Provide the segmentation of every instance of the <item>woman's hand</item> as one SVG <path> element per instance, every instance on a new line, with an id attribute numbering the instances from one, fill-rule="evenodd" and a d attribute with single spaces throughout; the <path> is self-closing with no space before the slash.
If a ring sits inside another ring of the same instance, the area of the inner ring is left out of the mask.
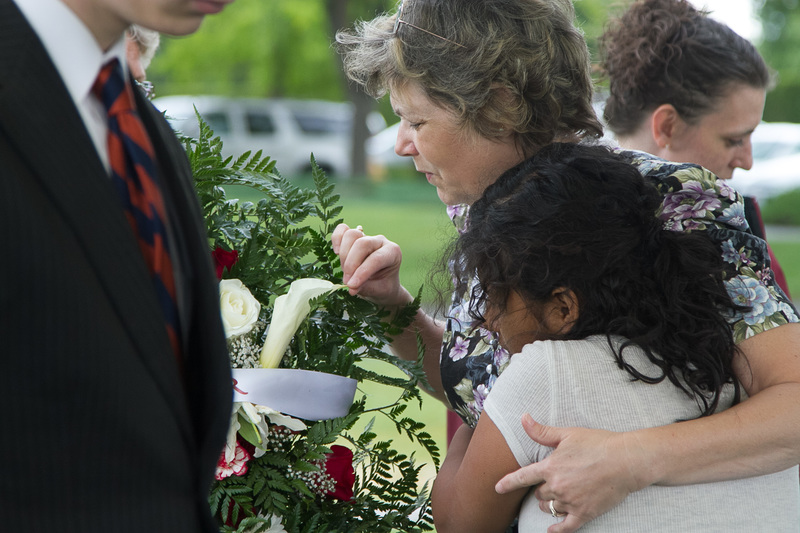
<path id="1" fill-rule="evenodd" d="M 343 272 L 343 281 L 349 288 L 352 295 L 359 295 L 383 307 L 397 307 L 410 303 L 413 299 L 400 283 L 399 272 L 402 259 L 402 253 L 399 246 L 382 235 L 366 236 L 360 226 L 352 228 L 345 224 L 339 224 L 332 233 L 332 248 L 339 257 Z"/>
<path id="2" fill-rule="evenodd" d="M 345 224 L 339 224 L 332 234 L 332 250 L 339 255 L 343 273 L 343 282 L 350 288 L 350 294 L 363 297 L 386 309 L 398 309 L 412 302 L 414 297 L 400 284 L 399 271 L 402 258 L 400 247 L 383 236 L 366 236 L 361 227 L 351 228 Z M 425 348 L 423 366 L 430 389 L 424 389 L 442 402 L 446 402 L 440 375 L 439 356 L 445 327 L 419 309 L 411 325 L 393 339 L 392 350 L 400 358 L 410 361 L 416 361 L 419 355 L 419 337 Z"/>
<path id="3" fill-rule="evenodd" d="M 537 423 L 527 414 L 521 420 L 526 433 L 535 441 L 542 445 L 555 448 L 552 454 L 540 462 L 525 466 L 505 476 L 496 485 L 497 492 L 503 494 L 526 487 L 537 486 L 534 493 L 543 512 L 550 514 L 550 500 L 558 513 L 567 513 L 567 517 L 560 523 L 550 527 L 547 533 L 567 533 L 575 531 L 583 525 L 617 505 L 629 494 L 648 485 L 638 481 L 634 473 L 645 457 L 642 450 L 635 443 L 631 443 L 631 434 L 571 427 L 561 428 L 546 426 Z"/>

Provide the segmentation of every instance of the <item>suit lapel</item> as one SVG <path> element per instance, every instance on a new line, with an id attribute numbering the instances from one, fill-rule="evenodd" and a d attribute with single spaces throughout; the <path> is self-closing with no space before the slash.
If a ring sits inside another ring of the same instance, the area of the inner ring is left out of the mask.
<path id="1" fill-rule="evenodd" d="M 5 42 L 0 50 L 0 78 L 0 128 L 5 129 L 16 150 L 32 170 L 32 175 L 49 194 L 53 204 L 73 233 L 101 283 L 147 368 L 172 407 L 187 439 L 191 438 L 186 400 L 179 385 L 180 377 L 173 358 L 163 321 L 145 264 L 112 186 L 79 115 L 61 80 L 42 46 L 14 4 L 8 0 L 0 0 L 0 39 Z"/>

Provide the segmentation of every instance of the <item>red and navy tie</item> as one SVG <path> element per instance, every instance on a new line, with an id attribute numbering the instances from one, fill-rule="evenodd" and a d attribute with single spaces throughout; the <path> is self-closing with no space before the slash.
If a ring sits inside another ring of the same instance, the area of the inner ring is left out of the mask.
<path id="1" fill-rule="evenodd" d="M 114 59 L 102 68 L 92 90 L 102 103 L 108 114 L 108 152 L 113 184 L 120 195 L 126 216 L 138 240 L 139 246 L 151 275 L 156 294 L 165 316 L 168 334 L 176 356 L 180 362 L 179 318 L 177 310 L 174 274 L 168 243 L 164 202 L 157 180 L 154 150 L 135 107 L 132 89 L 125 79 L 119 61 Z"/>

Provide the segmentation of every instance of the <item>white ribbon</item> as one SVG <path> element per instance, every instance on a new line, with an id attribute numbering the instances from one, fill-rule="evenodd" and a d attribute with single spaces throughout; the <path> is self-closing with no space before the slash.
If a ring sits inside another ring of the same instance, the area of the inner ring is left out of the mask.
<path id="1" fill-rule="evenodd" d="M 296 369 L 273 369 L 258 368 L 254 369 L 232 369 L 234 381 L 234 402 L 246 402 L 269 407 L 284 414 L 307 420 L 324 420 L 345 416 L 353 402 L 357 381 L 351 378 L 326 373 Z"/>

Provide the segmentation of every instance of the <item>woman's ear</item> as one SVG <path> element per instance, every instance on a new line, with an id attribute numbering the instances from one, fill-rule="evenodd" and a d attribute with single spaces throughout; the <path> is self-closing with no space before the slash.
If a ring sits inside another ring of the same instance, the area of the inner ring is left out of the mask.
<path id="1" fill-rule="evenodd" d="M 656 145 L 661 149 L 669 149 L 674 140 L 681 121 L 680 116 L 675 108 L 670 104 L 662 104 L 651 114 L 651 134 Z"/>
<path id="2" fill-rule="evenodd" d="M 551 297 L 545 305 L 545 309 L 543 315 L 543 324 L 549 333 L 556 334 L 565 334 L 569 332 L 579 316 L 579 304 L 576 294 L 570 289 L 563 287 L 559 287 L 552 292 Z"/>

